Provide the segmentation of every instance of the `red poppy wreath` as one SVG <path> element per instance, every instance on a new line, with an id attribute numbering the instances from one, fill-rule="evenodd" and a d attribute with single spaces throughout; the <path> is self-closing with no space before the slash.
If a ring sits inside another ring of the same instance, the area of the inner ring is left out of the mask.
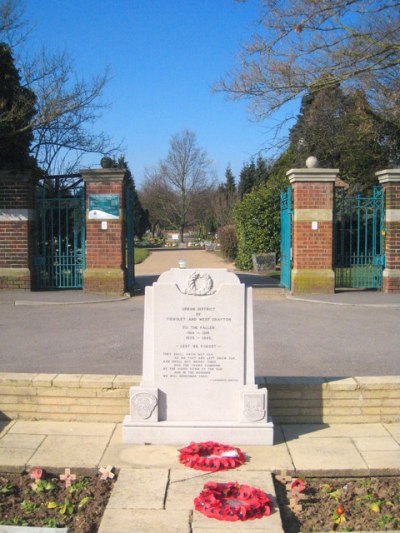
<path id="1" fill-rule="evenodd" d="M 272 502 L 264 492 L 256 488 L 251 487 L 247 485 L 240 485 L 236 482 L 224 483 L 218 483 L 211 481 L 204 485 L 203 491 L 194 499 L 194 505 L 196 510 L 208 517 L 226 521 L 241 521 L 257 519 L 270 515 L 273 508 Z"/>
<path id="2" fill-rule="evenodd" d="M 239 448 L 229 446 L 211 441 L 199 443 L 191 442 L 188 446 L 181 449 L 179 459 L 180 463 L 194 469 L 206 471 L 215 471 L 236 468 L 242 465 L 245 461 L 245 456 Z"/>

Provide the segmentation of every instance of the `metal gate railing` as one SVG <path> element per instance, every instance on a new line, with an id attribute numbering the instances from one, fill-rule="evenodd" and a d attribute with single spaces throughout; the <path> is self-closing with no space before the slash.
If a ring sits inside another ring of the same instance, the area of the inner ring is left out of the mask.
<path id="1" fill-rule="evenodd" d="M 382 288 L 382 274 L 385 262 L 384 249 L 384 191 L 382 187 L 375 186 L 371 197 L 363 197 L 359 194 L 355 196 L 347 196 L 343 189 L 336 190 L 334 213 L 334 256 L 335 284 L 336 288 Z"/>
<path id="2" fill-rule="evenodd" d="M 85 196 L 83 187 L 78 187 L 60 190 L 54 195 L 44 186 L 38 186 L 36 190 L 35 203 L 35 238 L 32 271 L 33 290 L 77 289 L 83 287 L 83 272 L 85 268 Z"/>
<path id="3" fill-rule="evenodd" d="M 280 196 L 280 209 L 281 235 L 280 258 L 280 285 L 289 289 L 291 288 L 291 262 L 292 230 L 292 189 L 290 185 L 286 191 L 281 191 Z"/>
<path id="4" fill-rule="evenodd" d="M 125 186 L 125 207 L 124 212 L 125 234 L 125 290 L 132 293 L 134 289 L 135 279 L 134 247 L 134 220 L 135 198 L 135 189 L 133 184 L 128 181 Z"/>

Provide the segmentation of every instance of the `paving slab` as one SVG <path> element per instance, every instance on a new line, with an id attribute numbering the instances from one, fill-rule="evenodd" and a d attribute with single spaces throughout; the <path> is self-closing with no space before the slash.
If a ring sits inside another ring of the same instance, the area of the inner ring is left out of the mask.
<path id="1" fill-rule="evenodd" d="M 79 436 L 106 436 L 110 437 L 115 428 L 116 423 L 88 422 L 76 422 L 54 421 L 40 420 L 42 421 L 17 420 L 8 433 L 36 434 L 49 435 L 66 435 L 70 436 L 74 435 Z"/>
<path id="2" fill-rule="evenodd" d="M 400 476 L 400 450 L 398 451 L 365 451 L 361 452 L 363 458 L 367 464 L 369 468 L 371 475 L 393 475 L 393 472 Z"/>
<path id="3" fill-rule="evenodd" d="M 345 476 L 359 474 L 368 474 L 368 466 L 357 449 L 353 441 L 349 438 L 306 438 L 296 440 L 288 441 L 288 447 L 296 468 L 297 473 L 320 476 L 323 472 L 325 475 L 336 475 Z"/>
<path id="4" fill-rule="evenodd" d="M 384 424 L 384 426 L 389 433 L 396 439 L 396 441 L 400 443 L 400 423 L 393 423 L 389 424 Z"/>
<path id="5" fill-rule="evenodd" d="M 173 482 L 173 474 L 171 471 L 171 481 L 166 502 L 167 506 L 186 505 L 190 505 L 193 509 L 193 500 L 201 491 L 205 482 L 212 480 L 220 482 L 237 481 L 260 489 L 267 493 L 274 505 L 274 511 L 270 516 L 254 520 L 242 522 L 231 522 L 221 521 L 207 517 L 197 511 L 193 511 L 193 516 L 192 525 L 193 531 L 215 530 L 232 531 L 250 531 L 254 530 L 259 531 L 267 531 L 275 533 L 283 532 L 279 509 L 276 505 L 276 500 L 275 491 L 271 474 L 264 472 L 240 472 L 234 471 L 211 474 L 205 480 L 200 477 L 182 482 Z"/>
<path id="6" fill-rule="evenodd" d="M 15 420 L 0 420 L 0 438 L 6 434 L 16 422 Z"/>
<path id="7" fill-rule="evenodd" d="M 400 451 L 400 445 L 395 439 L 390 436 L 386 437 L 366 437 L 354 438 L 352 439 L 356 446 L 361 452 L 368 451 Z"/>
<path id="8" fill-rule="evenodd" d="M 0 448 L 18 448 L 36 450 L 43 441 L 45 439 L 45 435 L 14 434 L 10 433 L 3 436 L 2 438 L 0 435 Z"/>
<path id="9" fill-rule="evenodd" d="M 323 438 L 352 437 L 389 436 L 383 424 L 377 423 L 372 424 L 334 424 L 330 425 L 318 424 L 297 424 L 281 425 L 286 441 L 291 441 L 297 439 Z"/>
<path id="10" fill-rule="evenodd" d="M 116 483 L 111 494 L 107 507 L 107 509 L 144 509 L 163 510 L 166 490 L 168 485 L 169 473 L 168 469 L 121 469 Z"/>
<path id="11" fill-rule="evenodd" d="M 72 436 L 56 435 L 49 435 L 43 442 L 29 460 L 29 467 L 34 467 L 39 465 L 43 468 L 63 469 L 64 467 L 89 469 L 96 468 L 99 464 L 102 456 L 109 441 L 109 436 L 88 436 L 76 435 Z"/>
<path id="12" fill-rule="evenodd" d="M 48 527 L 36 527 L 14 526 L 0 526 L 0 533 L 54 533 L 54 528 Z M 68 533 L 72 530 L 64 528 L 57 528 L 58 533 Z"/>
<path id="13" fill-rule="evenodd" d="M 275 497 L 275 492 L 272 480 L 272 475 L 268 472 L 256 471 L 246 472 L 237 469 L 233 470 L 214 473 L 206 473 L 196 470 L 192 477 L 182 476 L 182 473 L 171 470 L 170 475 L 170 481 L 166 501 L 166 509 L 172 508 L 182 510 L 189 510 L 193 509 L 193 499 L 203 490 L 204 484 L 210 481 L 223 482 L 231 482 L 236 481 L 242 484 L 246 484 L 260 489 L 267 493 L 273 500 Z"/>
<path id="14" fill-rule="evenodd" d="M 277 472 L 281 470 L 285 470 L 290 471 L 295 469 L 286 443 L 282 443 L 272 446 L 245 446 L 241 447 L 242 451 L 245 453 L 246 461 L 238 470 L 243 471 L 250 471 L 254 470 L 258 471 L 265 470 L 263 471 Z"/>
<path id="15" fill-rule="evenodd" d="M 7 472 L 15 472 L 17 473 L 25 471 L 25 466 L 35 452 L 35 449 L 13 448 L 0 448 L 0 471 Z"/>
<path id="16" fill-rule="evenodd" d="M 98 533 L 120 533 L 124 532 L 147 533 L 188 533 L 191 531 L 190 526 L 190 512 L 180 511 L 161 510 L 156 512 L 152 510 L 128 509 L 120 509 L 116 510 L 107 508 L 103 516 L 101 524 Z"/>
<path id="17" fill-rule="evenodd" d="M 279 522 L 276 518 L 277 513 L 273 513 L 272 515 L 251 521 L 237 522 L 233 522 L 220 521 L 203 516 L 200 512 L 194 511 L 192 526 L 192 533 L 207 533 L 218 531 L 230 531 L 238 533 L 247 533 L 250 531 L 260 531 L 272 533 L 283 533 L 283 529 L 279 517 Z"/>
<path id="18" fill-rule="evenodd" d="M 177 446 L 137 445 L 123 443 L 122 438 L 122 424 L 117 424 L 112 436 L 109 444 L 102 459 L 103 464 L 111 464 L 117 467 L 148 468 L 169 468 L 178 463 L 179 449 Z"/>

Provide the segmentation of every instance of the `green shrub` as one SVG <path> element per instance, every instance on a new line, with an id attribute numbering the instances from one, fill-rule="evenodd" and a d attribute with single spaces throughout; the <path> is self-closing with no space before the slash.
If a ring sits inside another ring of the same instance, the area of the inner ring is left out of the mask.
<path id="1" fill-rule="evenodd" d="M 287 185 L 287 180 L 285 175 L 278 177 L 271 176 L 266 183 L 244 196 L 243 200 L 237 207 L 235 211 L 236 228 L 238 244 L 238 252 L 236 260 L 236 264 L 239 269 L 248 270 L 252 269 L 253 265 L 252 260 L 252 254 L 275 252 L 279 255 L 280 249 L 280 191 L 284 189 Z"/>
<path id="2" fill-rule="evenodd" d="M 218 231 L 218 237 L 221 251 L 224 257 L 230 261 L 234 261 L 236 259 L 238 248 L 237 238 L 236 234 L 236 230 L 234 225 L 228 225 L 221 227 Z"/>

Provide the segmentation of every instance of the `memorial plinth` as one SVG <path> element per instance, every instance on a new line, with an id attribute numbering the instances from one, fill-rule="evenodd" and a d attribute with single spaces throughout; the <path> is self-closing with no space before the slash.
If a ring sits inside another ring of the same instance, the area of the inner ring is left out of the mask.
<path id="1" fill-rule="evenodd" d="M 123 441 L 132 443 L 185 444 L 192 440 L 197 441 L 213 440 L 241 444 L 273 444 L 273 425 L 267 415 L 267 392 L 265 388 L 259 389 L 255 383 L 254 362 L 252 291 L 242 284 L 236 275 L 224 269 L 172 269 L 162 274 L 154 286 L 146 288 L 145 301 L 143 360 L 143 378 L 139 387 L 132 387 L 130 391 L 130 415 L 125 417 L 123 428 Z"/>

